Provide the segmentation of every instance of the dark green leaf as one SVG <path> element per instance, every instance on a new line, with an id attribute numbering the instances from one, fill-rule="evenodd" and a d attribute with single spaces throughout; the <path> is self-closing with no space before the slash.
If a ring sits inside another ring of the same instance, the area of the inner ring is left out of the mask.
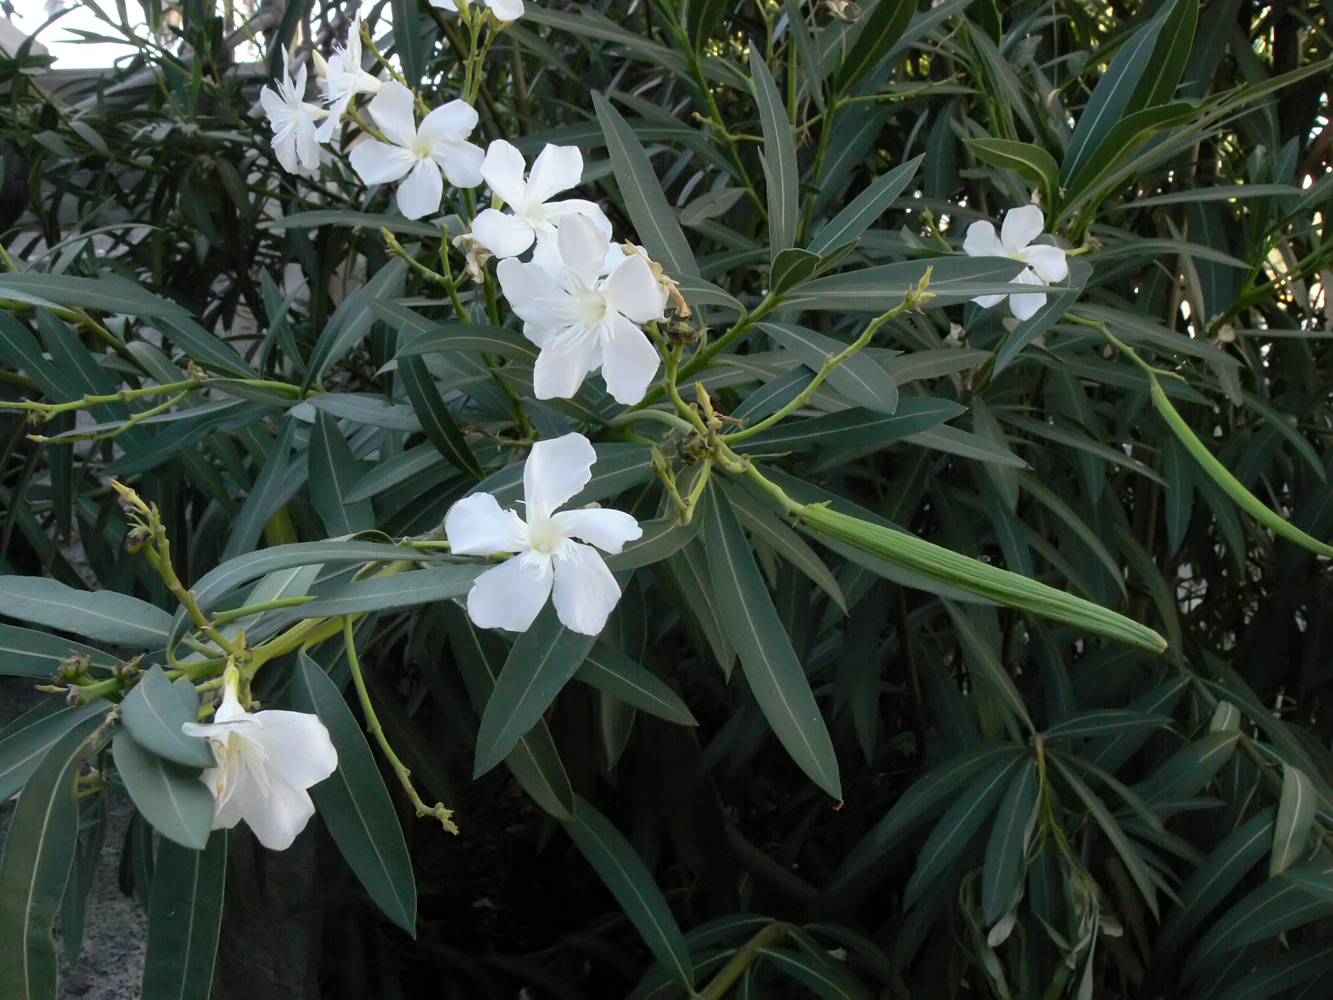
<path id="1" fill-rule="evenodd" d="M 142 1000 L 209 1000 L 222 917 L 227 855 L 227 838 L 219 833 L 203 851 L 190 850 L 164 838 L 158 846 L 155 869 L 148 910 L 148 939 L 143 971 Z"/>
<path id="2" fill-rule="evenodd" d="M 77 589 L 49 578 L 6 576 L 0 578 L 0 614 L 26 621 L 77 633 L 97 640 L 139 647 L 159 648 L 165 643 L 172 617 L 157 607 L 127 595 L 104 590 L 91 592 Z"/>
<path id="3" fill-rule="evenodd" d="M 121 704 L 123 723 L 135 742 L 148 751 L 188 768 L 207 768 L 215 765 L 214 755 L 207 740 L 197 737 L 186 736 L 182 730 L 183 724 L 197 722 L 196 713 L 188 710 L 159 666 L 153 664 L 143 675 Z"/>
<path id="4" fill-rule="evenodd" d="M 214 799 L 208 788 L 200 781 L 198 768 L 188 768 L 157 756 L 137 744 L 126 729 L 116 732 L 112 747 L 116 768 L 139 812 L 163 836 L 191 850 L 202 850 L 209 839 L 214 813 Z"/>

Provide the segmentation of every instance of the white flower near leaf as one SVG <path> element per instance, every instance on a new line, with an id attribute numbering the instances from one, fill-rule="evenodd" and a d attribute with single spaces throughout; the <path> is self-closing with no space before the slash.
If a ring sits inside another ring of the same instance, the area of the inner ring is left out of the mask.
<path id="1" fill-rule="evenodd" d="M 288 52 L 284 51 L 284 65 L 282 77 L 276 81 L 277 91 L 266 85 L 261 88 L 260 102 L 274 132 L 273 147 L 280 164 L 289 172 L 297 172 L 298 166 L 307 170 L 317 169 L 319 162 L 319 144 L 315 122 L 327 116 L 328 111 L 304 100 L 308 72 L 303 64 L 298 70 L 294 81 L 291 77 Z"/>
<path id="2" fill-rule="evenodd" d="M 337 754 L 325 725 L 313 714 L 271 710 L 249 713 L 241 705 L 237 693 L 238 673 L 230 667 L 225 675 L 224 695 L 211 724 L 183 723 L 182 730 L 188 736 L 208 739 L 217 765 L 199 776 L 215 797 L 213 829 L 234 828 L 243 818 L 263 846 L 276 851 L 288 848 L 316 811 L 307 789 L 330 776 L 337 767 Z"/>
<path id="3" fill-rule="evenodd" d="M 642 529 L 631 515 L 617 510 L 594 508 L 563 511 L 558 510 L 587 485 L 597 455 L 587 438 L 577 432 L 534 443 L 523 470 L 525 516 L 501 508 L 493 495 L 479 492 L 456 502 L 447 514 L 444 527 L 452 554 L 488 556 L 512 552 L 512 557 L 478 577 L 467 598 L 467 613 L 478 627 L 526 631 L 552 594 L 559 621 L 570 630 L 588 635 L 600 634 L 620 596 L 620 588 L 597 549 L 616 555 L 626 542 L 641 537 Z"/>
<path id="4" fill-rule="evenodd" d="M 485 154 L 481 148 L 466 140 L 479 121 L 476 109 L 457 99 L 429 112 L 417 128 L 412 91 L 397 81 L 384 83 L 366 109 L 388 142 L 367 138 L 352 149 L 349 161 L 365 184 L 382 184 L 403 180 L 397 191 L 397 205 L 407 219 L 417 219 L 438 211 L 443 194 L 443 174 L 455 187 L 472 188 L 482 181 L 480 169 Z"/>
<path id="5" fill-rule="evenodd" d="M 484 0 L 486 6 L 493 11 L 498 20 L 505 22 L 513 21 L 523 16 L 525 10 L 524 5 L 524 0 Z M 449 11 L 458 11 L 456 0 L 430 0 L 432 6 Z M 469 5 L 473 0 L 463 0 L 465 5 Z"/>
<path id="6" fill-rule="evenodd" d="M 1036 205 L 1027 205 L 1007 212 L 998 236 L 992 223 L 978 220 L 969 226 L 963 246 L 964 252 L 972 257 L 1002 257 L 1020 261 L 1028 265 L 1014 281 L 1021 284 L 1039 286 L 1064 280 L 1068 273 L 1065 251 L 1055 246 L 1031 243 L 1044 229 L 1044 214 Z M 1030 318 L 1045 304 L 1047 295 L 1043 292 L 1009 294 L 1010 306 L 1015 316 L 1022 320 Z M 985 308 L 998 304 L 1007 294 L 977 296 L 973 301 Z"/>
<path id="7" fill-rule="evenodd" d="M 328 142 L 355 94 L 375 94 L 381 89 L 381 81 L 362 68 L 361 22 L 359 17 L 352 22 L 346 46 L 335 46 L 330 58 L 326 62 L 317 50 L 311 51 L 325 91 L 324 101 L 328 107 L 329 117 L 319 129 L 317 135 L 320 142 Z"/>
<path id="8" fill-rule="evenodd" d="M 659 367 L 659 354 L 640 326 L 661 317 L 664 299 L 662 288 L 647 259 L 637 254 L 621 257 L 607 273 L 603 270 L 612 242 L 594 219 L 582 214 L 571 214 L 560 221 L 554 241 L 558 267 L 543 261 L 524 263 L 512 258 L 501 261 L 497 270 L 502 289 L 514 312 L 524 321 L 524 335 L 541 349 L 534 370 L 534 390 L 539 399 L 572 397 L 590 372 L 601 368 L 609 393 L 621 404 L 631 405 L 642 400 Z"/>
<path id="9" fill-rule="evenodd" d="M 546 241 L 555 235 L 557 220 L 573 213 L 581 213 L 596 220 L 609 237 L 611 227 L 600 207 L 585 199 L 551 200 L 553 196 L 579 184 L 582 178 L 583 158 L 577 147 L 546 145 L 525 177 L 526 163 L 517 148 L 505 140 L 495 140 L 489 145 L 481 170 L 484 180 L 510 210 L 512 215 L 490 208 L 479 213 L 472 226 L 472 237 L 499 259 L 523 254 L 536 241 Z"/>

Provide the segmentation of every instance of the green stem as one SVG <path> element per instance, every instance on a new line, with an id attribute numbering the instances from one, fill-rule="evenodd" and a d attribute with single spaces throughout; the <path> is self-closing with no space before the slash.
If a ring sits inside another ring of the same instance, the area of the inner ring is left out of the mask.
<path id="1" fill-rule="evenodd" d="M 401 785 L 408 796 L 418 816 L 434 815 L 448 832 L 458 834 L 458 829 L 451 819 L 452 813 L 441 802 L 430 808 L 422 800 L 410 780 L 410 770 L 405 766 L 389 744 L 374 709 L 363 675 L 356 651 L 352 627 L 353 616 L 343 616 L 342 629 L 351 676 L 359 698 L 369 733 L 373 736 L 393 769 Z"/>
<path id="2" fill-rule="evenodd" d="M 774 922 L 761 929 L 739 948 L 698 995 L 698 1000 L 721 1000 L 740 977 L 758 958 L 762 950 L 775 944 L 788 934 L 797 929 L 793 924 L 782 922 Z"/>

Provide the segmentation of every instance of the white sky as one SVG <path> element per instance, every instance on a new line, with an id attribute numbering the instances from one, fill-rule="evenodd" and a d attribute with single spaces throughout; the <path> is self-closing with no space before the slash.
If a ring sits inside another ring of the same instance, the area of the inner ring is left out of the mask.
<path id="1" fill-rule="evenodd" d="M 65 0 L 66 5 L 76 7 L 40 33 L 38 38 L 55 58 L 55 68 L 72 68 L 110 66 L 118 56 L 127 55 L 135 50 L 123 44 L 86 42 L 66 29 L 74 28 L 109 35 L 115 34 L 89 10 L 76 0 Z M 47 19 L 46 0 L 10 0 L 16 13 L 11 22 L 28 35 L 40 29 Z M 146 31 L 141 7 L 137 0 L 125 0 L 125 6 L 135 24 Z M 100 0 L 99 4 L 112 19 L 117 18 L 115 0 Z"/>

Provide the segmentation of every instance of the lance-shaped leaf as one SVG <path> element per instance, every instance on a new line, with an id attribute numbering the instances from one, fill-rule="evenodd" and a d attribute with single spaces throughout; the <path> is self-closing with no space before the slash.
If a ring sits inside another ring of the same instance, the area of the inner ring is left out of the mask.
<path id="1" fill-rule="evenodd" d="M 483 475 L 481 467 L 465 439 L 456 419 L 438 392 L 423 360 L 415 355 L 399 359 L 399 376 L 402 381 L 427 437 L 446 458 L 458 468 L 481 480 Z"/>
<path id="2" fill-rule="evenodd" d="M 842 795 L 833 745 L 803 669 L 774 605 L 730 501 L 719 491 L 715 490 L 702 513 L 705 519 L 703 532 L 710 578 L 721 623 L 738 651 L 747 681 L 772 729 L 801 769 L 836 800 Z"/>
<path id="3" fill-rule="evenodd" d="M 0 995 L 7 1000 L 52 1000 L 57 996 L 58 972 L 57 953 L 52 931 L 75 854 L 79 828 L 79 813 L 75 786 L 76 768 L 91 752 L 86 742 L 102 722 L 100 716 L 87 718 L 65 733 L 51 748 L 32 775 L 11 820 L 0 865 Z"/>
<path id="4" fill-rule="evenodd" d="M 0 614 L 42 625 L 80 634 L 96 640 L 144 648 L 159 648 L 165 643 L 171 616 L 160 608 L 128 595 L 105 590 L 91 592 L 76 589 L 53 579 L 34 577 L 0 576 Z"/>
<path id="5" fill-rule="evenodd" d="M 158 756 L 137 744 L 127 730 L 121 729 L 115 735 L 111 749 L 116 768 L 139 812 L 163 836 L 191 850 L 201 850 L 208 841 L 214 814 L 214 799 L 208 788 L 200 781 L 198 768 L 188 768 Z"/>
<path id="6" fill-rule="evenodd" d="M 0 674 L 34 677 L 52 677 L 59 670 L 61 660 L 74 656 L 86 656 L 93 667 L 110 668 L 118 662 L 118 658 L 102 651 L 50 633 L 0 623 Z"/>
<path id="7" fill-rule="evenodd" d="M 750 46 L 750 67 L 764 140 L 762 164 L 766 179 L 770 246 L 770 256 L 775 259 L 780 252 L 794 245 L 799 204 L 797 157 L 791 127 L 780 92 L 758 46 Z"/>
<path id="8" fill-rule="evenodd" d="M 203 851 L 190 850 L 165 838 L 159 843 L 148 909 L 148 940 L 144 963 L 141 1000 L 208 1000 L 211 990 L 222 915 L 228 839 L 220 833 Z"/>
<path id="9" fill-rule="evenodd" d="M 1270 878 L 1288 869 L 1304 852 L 1318 805 L 1317 794 L 1312 781 L 1297 767 L 1284 763 L 1282 791 L 1278 806 L 1269 869 Z"/>
<path id="10" fill-rule="evenodd" d="M 294 708 L 317 715 L 327 728 L 339 760 L 333 776 L 309 789 L 321 816 L 347 862 L 373 900 L 391 920 L 415 937 L 416 888 L 411 862 L 398 817 L 370 747 L 358 723 L 336 685 L 313 659 L 301 652 L 291 691 Z"/>
<path id="11" fill-rule="evenodd" d="M 142 676 L 134 688 L 124 699 L 121 706 L 123 724 L 138 744 L 153 753 L 184 766 L 198 769 L 212 767 L 216 761 L 207 740 L 197 737 L 187 737 L 182 730 L 182 724 L 198 722 L 196 713 L 188 709 L 160 667 L 154 664 Z"/>

